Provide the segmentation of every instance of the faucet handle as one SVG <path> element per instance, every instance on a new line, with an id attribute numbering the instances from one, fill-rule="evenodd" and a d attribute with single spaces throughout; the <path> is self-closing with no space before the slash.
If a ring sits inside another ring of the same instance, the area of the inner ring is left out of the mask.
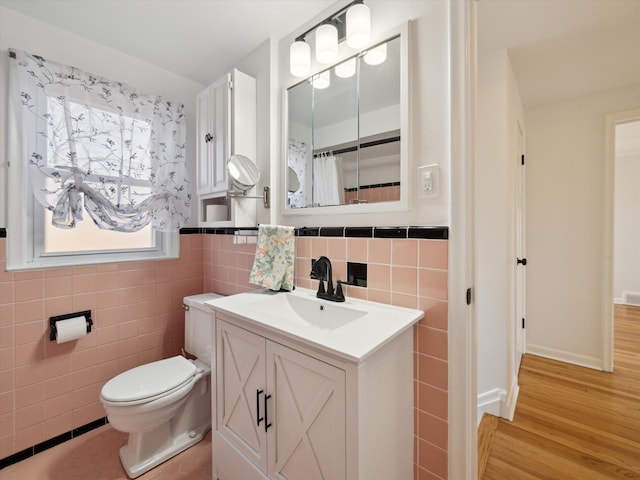
<path id="1" fill-rule="evenodd" d="M 343 292 L 342 285 L 343 281 L 339 280 L 337 280 L 337 285 L 334 297 L 335 297 L 336 301 L 345 301 L 344 293 Z"/>

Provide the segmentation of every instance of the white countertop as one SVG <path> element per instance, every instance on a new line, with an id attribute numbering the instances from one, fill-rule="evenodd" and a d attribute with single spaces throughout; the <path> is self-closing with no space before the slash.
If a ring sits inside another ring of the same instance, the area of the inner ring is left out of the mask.
<path id="1" fill-rule="evenodd" d="M 360 362 L 421 319 L 425 315 L 422 311 L 356 299 L 347 298 L 345 302 L 337 303 L 316 298 L 316 292 L 308 289 L 297 288 L 292 292 L 274 292 L 267 290 L 253 291 L 210 300 L 206 302 L 213 310 L 230 314 L 243 319 L 248 323 L 356 363 Z"/>

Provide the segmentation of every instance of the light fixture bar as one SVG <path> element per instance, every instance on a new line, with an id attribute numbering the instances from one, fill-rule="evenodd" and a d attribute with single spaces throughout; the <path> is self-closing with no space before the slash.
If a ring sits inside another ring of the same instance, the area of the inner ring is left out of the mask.
<path id="1" fill-rule="evenodd" d="M 341 9 L 310 28 L 295 39 L 295 41 L 303 41 L 308 34 L 323 24 L 333 24 L 338 30 L 338 42 L 342 41 L 346 36 L 346 11 L 355 4 L 363 4 L 365 0 L 355 0 L 350 3 Z"/>

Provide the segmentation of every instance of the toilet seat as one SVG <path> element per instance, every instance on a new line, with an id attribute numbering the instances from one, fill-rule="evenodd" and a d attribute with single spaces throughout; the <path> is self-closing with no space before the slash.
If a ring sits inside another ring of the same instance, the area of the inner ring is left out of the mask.
<path id="1" fill-rule="evenodd" d="M 121 373 L 106 383 L 101 391 L 101 400 L 113 405 L 135 405 L 152 401 L 158 398 L 169 395 L 192 382 L 198 370 L 194 363 L 181 356 L 176 356 L 171 358 L 161 360 L 142 365 Z"/>

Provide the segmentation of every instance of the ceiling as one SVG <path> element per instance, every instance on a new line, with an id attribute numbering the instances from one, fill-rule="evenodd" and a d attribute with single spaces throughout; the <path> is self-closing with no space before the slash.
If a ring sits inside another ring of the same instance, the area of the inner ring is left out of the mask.
<path id="1" fill-rule="evenodd" d="M 11 0 L 0 0 L 1 5 L 146 61 L 202 84 L 208 84 L 232 68 L 245 56 L 269 38 L 282 38 L 334 4 L 334 0 Z M 524 106 L 532 107 L 564 99 L 640 83 L 640 0 L 478 0 L 478 41 L 480 54 L 508 48 Z M 379 0 L 369 0 L 369 4 L 384 3 Z"/>
<path id="2" fill-rule="evenodd" d="M 617 88 L 640 84 L 640 0 L 478 0 L 478 47 L 480 55 L 497 50 L 508 49 L 512 65 L 524 106 L 528 108 Z"/>
<path id="3" fill-rule="evenodd" d="M 270 38 L 281 39 L 333 4 L 334 0 L 84 0 L 0 0 L 0 5 L 40 20 L 101 44 L 126 53 L 205 85 L 210 83 L 231 69 L 244 57 Z"/>

